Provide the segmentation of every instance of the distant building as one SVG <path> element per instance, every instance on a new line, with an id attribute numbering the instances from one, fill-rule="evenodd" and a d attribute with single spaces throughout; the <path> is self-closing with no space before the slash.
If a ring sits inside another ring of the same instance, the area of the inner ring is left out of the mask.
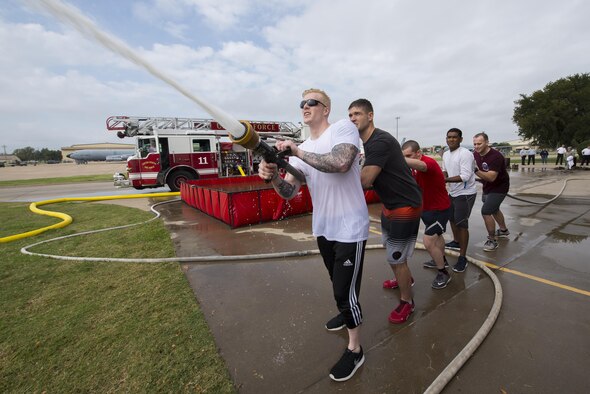
<path id="1" fill-rule="evenodd" d="M 10 155 L 0 154 L 0 166 L 11 166 L 20 165 L 22 161 L 21 160 L 18 156 L 14 155 Z"/>
<path id="2" fill-rule="evenodd" d="M 527 148 L 533 148 L 538 149 L 538 145 L 534 144 L 532 140 L 527 140 L 517 139 L 519 140 L 515 140 L 507 141 L 507 142 L 510 146 L 512 148 L 512 152 L 518 152 L 522 149 L 526 147 Z"/>
<path id="3" fill-rule="evenodd" d="M 61 147 L 62 158 L 63 162 L 72 162 L 74 161 L 66 156 L 74 151 L 83 150 L 98 150 L 102 149 L 107 150 L 114 150 L 112 149 L 121 150 L 131 150 L 135 149 L 135 144 L 113 143 L 92 143 L 90 144 L 77 144 L 66 147 Z"/>

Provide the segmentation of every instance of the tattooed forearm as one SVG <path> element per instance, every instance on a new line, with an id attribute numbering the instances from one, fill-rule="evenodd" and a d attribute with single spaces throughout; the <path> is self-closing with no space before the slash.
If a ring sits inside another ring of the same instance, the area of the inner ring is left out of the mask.
<path id="1" fill-rule="evenodd" d="M 283 179 L 279 177 L 278 177 L 276 181 L 273 181 L 273 185 L 278 194 L 285 199 L 291 199 L 296 194 L 297 190 L 297 189 L 296 185 L 293 185 L 287 182 Z M 276 185 L 275 182 L 279 182 Z"/>
<path id="2" fill-rule="evenodd" d="M 303 151 L 302 160 L 313 167 L 322 172 L 331 173 L 347 172 L 358 155 L 358 148 L 351 144 L 339 144 L 334 147 L 330 153 L 319 154 Z"/>

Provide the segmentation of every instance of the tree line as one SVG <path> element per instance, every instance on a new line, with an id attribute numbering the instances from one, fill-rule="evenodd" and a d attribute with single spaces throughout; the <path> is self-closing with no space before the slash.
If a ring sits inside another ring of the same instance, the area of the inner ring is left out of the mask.
<path id="1" fill-rule="evenodd" d="M 62 161 L 62 154 L 60 150 L 52 150 L 45 148 L 38 150 L 31 147 L 24 147 L 26 148 L 15 149 L 12 154 L 16 156 L 22 161 Z"/>
<path id="2" fill-rule="evenodd" d="M 583 148 L 590 146 L 590 73 L 572 75 L 549 83 L 545 87 L 530 94 L 521 94 L 519 99 L 515 101 L 513 120 L 518 127 L 518 134 L 524 139 L 532 139 L 534 144 L 544 147 L 554 149 L 560 145 L 572 146 L 579 151 Z"/>

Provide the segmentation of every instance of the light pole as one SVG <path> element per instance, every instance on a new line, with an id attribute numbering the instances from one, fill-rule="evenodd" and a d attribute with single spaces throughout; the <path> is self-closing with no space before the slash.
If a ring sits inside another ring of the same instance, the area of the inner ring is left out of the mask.
<path id="1" fill-rule="evenodd" d="M 396 139 L 399 140 L 399 132 L 398 134 L 399 128 L 399 121 L 400 117 L 398 115 L 396 118 Z"/>

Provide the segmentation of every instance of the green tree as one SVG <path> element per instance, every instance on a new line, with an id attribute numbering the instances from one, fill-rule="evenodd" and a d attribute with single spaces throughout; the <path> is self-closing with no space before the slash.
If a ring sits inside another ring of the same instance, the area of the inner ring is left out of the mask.
<path id="1" fill-rule="evenodd" d="M 20 160 L 25 161 L 35 160 L 35 150 L 34 148 L 29 146 L 24 148 L 16 149 L 12 153 L 17 156 Z"/>
<path id="2" fill-rule="evenodd" d="M 26 147 L 13 150 L 13 154 L 19 157 L 23 161 L 29 161 L 34 160 L 39 161 L 56 160 L 61 161 L 62 157 L 60 150 L 50 150 L 47 148 L 43 148 L 40 150 L 36 150 L 31 147 Z"/>
<path id="3" fill-rule="evenodd" d="M 563 145 L 579 147 L 587 143 L 590 139 L 590 73 L 572 75 L 547 84 L 542 90 L 538 90 L 529 95 L 521 94 L 519 99 L 515 101 L 513 120 L 518 127 L 518 134 L 524 139 L 531 139 L 541 146 L 555 147 Z"/>
<path id="4" fill-rule="evenodd" d="M 52 160 L 54 160 L 61 161 L 62 157 L 61 151 L 57 150 L 50 150 L 46 148 L 43 148 L 40 152 L 43 161 Z"/>

